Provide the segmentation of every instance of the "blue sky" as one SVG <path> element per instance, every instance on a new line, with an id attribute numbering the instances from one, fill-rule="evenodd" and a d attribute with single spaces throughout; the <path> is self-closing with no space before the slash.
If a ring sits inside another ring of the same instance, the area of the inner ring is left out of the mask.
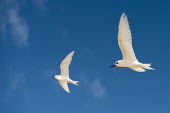
<path id="1" fill-rule="evenodd" d="M 170 36 L 169 32 L 170 20 L 170 1 L 152 0 L 148 1 L 144 0 L 139 1 L 133 0 L 45 0 L 0 0 L 0 53 L 1 51 L 0 60 L 0 113 L 64 113 L 170 113 L 170 92 L 169 51 L 169 47 Z M 121 58 L 121 53 L 117 43 L 118 24 L 120 17 L 123 12 L 127 13 L 132 33 L 134 50 L 139 61 L 145 63 L 152 63 L 152 67 L 156 69 L 155 71 L 147 71 L 144 73 L 139 73 L 126 68 L 107 68 Z M 60 87 L 57 80 L 50 77 L 61 72 L 59 66 L 65 56 L 75 49 L 75 53 L 70 68 L 70 75 L 72 79 L 80 81 L 79 86 L 68 84 L 71 92 L 70 95 Z"/>

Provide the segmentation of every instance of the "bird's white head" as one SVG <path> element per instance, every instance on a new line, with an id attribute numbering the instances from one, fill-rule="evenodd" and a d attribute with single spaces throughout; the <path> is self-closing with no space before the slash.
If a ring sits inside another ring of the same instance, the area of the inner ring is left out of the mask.
<path id="1" fill-rule="evenodd" d="M 115 65 L 119 67 L 123 66 L 123 64 L 122 60 L 119 60 L 115 62 Z"/>
<path id="2" fill-rule="evenodd" d="M 116 64 L 110 67 L 110 68 L 113 67 L 117 67 L 115 66 L 122 67 L 123 67 L 123 63 L 122 60 L 119 60 L 114 63 Z"/>
<path id="3" fill-rule="evenodd" d="M 55 75 L 54 78 L 58 80 L 62 80 L 61 79 L 60 75 Z"/>

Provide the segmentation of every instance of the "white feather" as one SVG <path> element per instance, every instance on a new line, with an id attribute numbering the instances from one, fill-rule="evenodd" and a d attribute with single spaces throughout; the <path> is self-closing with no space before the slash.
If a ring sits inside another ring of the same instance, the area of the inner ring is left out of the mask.
<path id="1" fill-rule="evenodd" d="M 67 83 L 68 82 L 59 81 L 59 82 L 62 87 L 66 92 L 70 93 Z"/>
<path id="2" fill-rule="evenodd" d="M 60 66 L 61 72 L 60 76 L 62 77 L 66 76 L 64 77 L 69 77 L 69 66 L 72 60 L 73 54 L 74 56 L 74 51 L 71 52 L 71 53 L 67 55 L 63 61 L 61 62 Z"/>
<path id="3" fill-rule="evenodd" d="M 125 13 L 123 13 L 120 19 L 119 25 L 118 38 L 118 43 L 122 53 L 123 59 L 125 61 L 131 62 L 138 61 L 135 55 L 132 44 L 132 40 L 131 31 L 129 25 L 127 15 L 126 17 Z"/>

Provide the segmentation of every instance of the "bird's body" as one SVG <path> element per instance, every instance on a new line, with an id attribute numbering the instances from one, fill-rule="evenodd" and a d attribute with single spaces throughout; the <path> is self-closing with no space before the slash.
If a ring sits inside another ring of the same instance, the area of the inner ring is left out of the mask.
<path id="1" fill-rule="evenodd" d="M 78 84 L 78 81 L 74 81 L 69 78 L 69 66 L 72 60 L 72 56 L 74 55 L 74 51 L 72 52 L 68 55 L 66 57 L 62 62 L 60 65 L 61 73 L 60 75 L 55 75 L 54 78 L 58 80 L 59 80 L 60 85 L 64 88 L 63 89 L 69 93 L 70 93 L 68 86 L 67 82 L 68 83 L 71 83 L 75 85 L 78 85 L 77 82 Z"/>
<path id="2" fill-rule="evenodd" d="M 155 70 L 152 68 L 148 66 L 151 66 L 151 64 L 145 64 L 138 62 L 138 61 L 135 55 L 132 44 L 132 39 L 131 32 L 128 21 L 127 16 L 123 13 L 120 19 L 119 25 L 118 38 L 118 42 L 120 49 L 122 53 L 123 59 L 116 62 L 115 65 L 111 66 L 112 67 L 118 66 L 119 67 L 127 67 L 133 70 L 138 72 L 142 72 L 146 71 L 145 69 Z"/>
<path id="3" fill-rule="evenodd" d="M 77 82 L 79 81 L 74 81 L 72 80 L 68 77 L 63 77 L 63 75 L 55 75 L 55 79 L 56 79 L 62 82 L 72 83 L 73 84 L 78 85 Z M 65 76 L 65 75 L 64 74 L 64 76 Z"/>

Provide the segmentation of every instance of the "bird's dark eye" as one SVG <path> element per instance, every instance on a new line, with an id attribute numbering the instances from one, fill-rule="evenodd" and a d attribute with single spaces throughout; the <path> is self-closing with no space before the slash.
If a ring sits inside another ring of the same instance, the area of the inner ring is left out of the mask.
<path id="1" fill-rule="evenodd" d="M 115 63 L 118 64 L 118 62 Z"/>

